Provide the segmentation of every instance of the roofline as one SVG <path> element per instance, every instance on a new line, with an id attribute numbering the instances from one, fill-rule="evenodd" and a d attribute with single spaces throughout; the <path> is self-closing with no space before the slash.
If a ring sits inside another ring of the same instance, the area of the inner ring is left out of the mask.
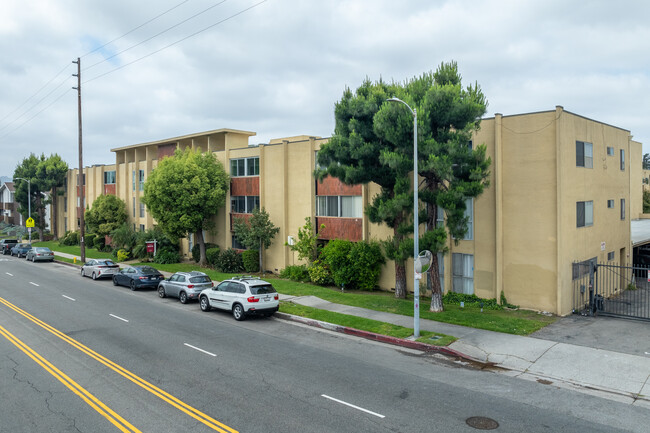
<path id="1" fill-rule="evenodd" d="M 131 145 L 110 149 L 111 152 L 115 152 L 144 146 L 161 144 L 165 144 L 178 141 L 202 136 L 211 135 L 222 133 L 233 133 L 250 136 L 255 136 L 257 132 L 239 130 L 227 128 L 220 128 L 222 129 L 213 130 L 197 133 L 190 134 L 186 135 L 159 140 Z"/>

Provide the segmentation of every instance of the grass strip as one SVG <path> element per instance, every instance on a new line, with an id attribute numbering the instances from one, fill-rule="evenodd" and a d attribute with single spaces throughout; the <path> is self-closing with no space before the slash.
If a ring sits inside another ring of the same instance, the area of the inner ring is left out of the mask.
<path id="1" fill-rule="evenodd" d="M 289 302 L 281 302 L 280 307 L 281 312 L 320 321 L 383 335 L 399 338 L 406 338 L 413 335 L 413 329 L 374 320 L 300 305 Z M 417 340 L 424 343 L 439 346 L 446 346 L 456 341 L 455 337 L 443 334 L 426 331 L 421 331 L 421 338 Z M 433 339 L 430 337 L 438 337 Z"/>

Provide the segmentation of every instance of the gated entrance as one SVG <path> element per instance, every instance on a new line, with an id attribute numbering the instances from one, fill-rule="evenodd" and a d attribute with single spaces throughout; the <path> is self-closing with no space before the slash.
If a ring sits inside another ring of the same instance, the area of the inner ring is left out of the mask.
<path id="1" fill-rule="evenodd" d="M 586 315 L 605 315 L 650 320 L 650 268 L 637 266 L 623 266 L 611 263 L 599 264 L 593 259 L 582 262 L 573 263 L 574 302 L 574 312 Z"/>

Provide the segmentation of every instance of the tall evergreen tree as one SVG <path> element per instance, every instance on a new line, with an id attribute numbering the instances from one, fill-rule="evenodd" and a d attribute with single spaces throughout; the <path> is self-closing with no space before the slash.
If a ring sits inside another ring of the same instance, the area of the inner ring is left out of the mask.
<path id="1" fill-rule="evenodd" d="M 53 154 L 40 163 L 37 169 L 37 177 L 42 180 L 43 189 L 51 193 L 47 203 L 51 204 L 51 232 L 54 236 L 54 240 L 58 239 L 57 198 L 59 194 L 59 188 L 64 187 L 69 165 L 57 154 Z"/>

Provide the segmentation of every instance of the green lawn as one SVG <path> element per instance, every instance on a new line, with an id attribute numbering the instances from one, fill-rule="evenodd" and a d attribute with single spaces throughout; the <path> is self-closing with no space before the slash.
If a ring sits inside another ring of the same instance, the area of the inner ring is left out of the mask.
<path id="1" fill-rule="evenodd" d="M 485 310 L 481 312 L 479 307 L 473 307 L 467 306 L 461 309 L 459 305 L 445 305 L 445 311 L 438 313 L 432 313 L 428 311 L 431 298 L 421 297 L 420 310 L 420 318 L 425 319 L 499 332 L 520 335 L 528 335 L 555 321 L 557 317 L 544 315 L 533 311 L 523 310 Z M 312 295 L 331 302 L 413 317 L 413 299 L 396 299 L 393 293 L 385 292 L 372 292 L 350 291 L 342 292 L 338 289 L 281 279 L 274 275 L 267 274 L 264 278 L 271 282 L 279 293 L 296 296 L 303 296 Z M 216 282 L 238 274 L 227 274 L 218 272 L 211 269 L 200 268 L 194 263 L 177 264 L 167 265 L 149 264 L 159 269 L 171 272 L 181 271 L 200 270 L 206 273 Z"/>
<path id="2" fill-rule="evenodd" d="M 54 251 L 80 256 L 81 251 L 80 246 L 65 246 L 59 245 L 59 241 L 45 241 L 43 242 L 32 242 L 33 246 L 47 247 Z M 93 258 L 97 259 L 104 258 L 112 258 L 112 253 L 101 252 L 93 248 L 85 247 L 85 254 L 87 258 Z"/>
<path id="3" fill-rule="evenodd" d="M 308 307 L 287 302 L 282 302 L 280 306 L 280 311 L 284 313 L 295 315 L 338 325 L 371 332 L 378 334 L 401 338 L 406 338 L 413 335 L 413 329 L 399 326 L 374 320 Z M 438 346 L 446 346 L 454 342 L 456 338 L 452 336 L 426 331 L 421 331 L 421 337 L 417 340 L 425 343 Z M 439 338 L 433 340 L 430 338 L 435 336 Z"/>

